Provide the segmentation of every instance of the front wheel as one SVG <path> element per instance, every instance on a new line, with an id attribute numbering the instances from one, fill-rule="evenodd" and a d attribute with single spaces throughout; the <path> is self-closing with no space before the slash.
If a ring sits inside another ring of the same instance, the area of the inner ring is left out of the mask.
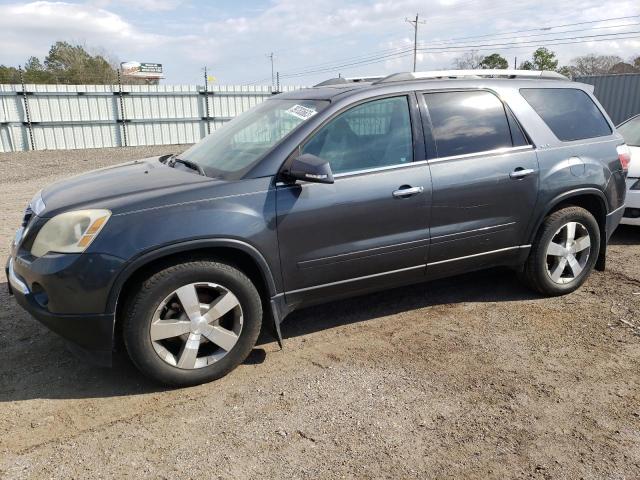
<path id="1" fill-rule="evenodd" d="M 597 260 L 600 247 L 600 231 L 597 222 L 591 213 L 581 207 L 573 206 L 564 208 L 553 213 L 545 219 L 533 244 L 522 274 L 523 279 L 534 289 L 545 295 L 560 295 L 572 292 L 581 286 L 586 280 L 592 271 Z"/>
<path id="2" fill-rule="evenodd" d="M 188 386 L 212 381 L 225 375 L 246 359 L 256 342 L 262 322 L 262 309 L 260 296 L 251 281 L 240 271 L 231 265 L 210 261 L 192 261 L 168 267 L 152 275 L 143 282 L 138 292 L 130 301 L 126 309 L 123 327 L 125 345 L 134 364 L 146 375 L 164 384 L 172 386 Z"/>

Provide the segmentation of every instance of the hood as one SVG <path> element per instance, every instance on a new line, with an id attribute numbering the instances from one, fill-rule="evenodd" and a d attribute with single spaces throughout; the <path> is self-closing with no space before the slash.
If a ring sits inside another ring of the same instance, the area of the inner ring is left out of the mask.
<path id="1" fill-rule="evenodd" d="M 106 208 L 116 214 L 138 209 L 157 206 L 177 201 L 187 201 L 203 189 L 225 182 L 177 168 L 172 168 L 160 162 L 158 156 L 92 171 L 51 184 L 42 190 L 41 196 L 45 206 L 42 217 L 51 217 L 64 211 L 88 208 Z"/>
<path id="2" fill-rule="evenodd" d="M 631 159 L 627 176 L 636 178 L 640 177 L 640 147 L 634 146 L 629 146 L 631 153 Z"/>

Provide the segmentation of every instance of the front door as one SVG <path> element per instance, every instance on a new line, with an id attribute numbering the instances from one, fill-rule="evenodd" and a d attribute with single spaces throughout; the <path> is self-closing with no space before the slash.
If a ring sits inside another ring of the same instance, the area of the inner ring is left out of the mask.
<path id="1" fill-rule="evenodd" d="M 398 96 L 374 100 L 359 104 L 332 118 L 300 147 L 300 153 L 311 153 L 329 161 L 335 178 L 335 184 L 299 182 L 295 184 L 279 184 L 277 188 L 277 226 L 282 270 L 287 302 L 292 305 L 337 297 L 396 283 L 416 281 L 424 277 L 428 240 L 428 224 L 431 184 L 422 142 L 414 141 L 421 128 L 417 111 L 409 105 L 415 96 Z"/>
<path id="2" fill-rule="evenodd" d="M 428 114 L 427 135 L 432 146 L 429 158 L 433 187 L 431 222 L 431 241 L 428 274 L 451 274 L 508 257 L 518 256 L 526 235 L 527 227 L 537 199 L 538 187 L 538 164 L 536 154 L 511 112 L 493 92 L 473 90 L 425 93 L 423 97 Z"/>

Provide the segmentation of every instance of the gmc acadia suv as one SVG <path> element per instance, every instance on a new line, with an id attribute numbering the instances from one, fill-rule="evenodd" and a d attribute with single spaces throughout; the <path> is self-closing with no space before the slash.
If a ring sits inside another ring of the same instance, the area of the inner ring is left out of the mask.
<path id="1" fill-rule="evenodd" d="M 76 352 L 110 365 L 113 348 L 121 342 L 138 369 L 168 385 L 194 385 L 224 376 L 245 359 L 253 347 L 263 324 L 281 341 L 280 324 L 291 311 L 308 305 L 494 266 L 513 266 L 528 285 L 546 296 L 572 292 L 585 281 L 594 267 L 604 269 L 607 241 L 624 213 L 625 179 L 630 152 L 588 87 L 551 72 L 487 70 L 395 74 L 372 82 L 335 79 L 311 88 L 275 96 L 241 115 L 181 154 L 140 160 L 80 175 L 48 186 L 34 196 L 14 240 L 6 270 L 17 302 L 44 324 L 67 339 Z"/>

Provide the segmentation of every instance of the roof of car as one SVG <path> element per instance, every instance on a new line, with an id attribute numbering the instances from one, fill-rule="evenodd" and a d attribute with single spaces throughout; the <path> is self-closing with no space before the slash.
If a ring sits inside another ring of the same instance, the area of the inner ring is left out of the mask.
<path id="1" fill-rule="evenodd" d="M 376 92 L 386 93 L 419 90 L 450 89 L 454 85 L 460 88 L 477 88 L 481 87 L 492 88 L 521 88 L 532 87 L 563 88 L 570 87 L 588 90 L 593 89 L 590 85 L 558 79 L 506 78 L 436 78 L 430 79 L 401 80 L 387 83 L 375 82 L 361 82 L 343 83 L 335 85 L 327 85 L 305 88 L 280 94 L 276 98 L 285 99 L 333 100 L 367 92 Z"/>

